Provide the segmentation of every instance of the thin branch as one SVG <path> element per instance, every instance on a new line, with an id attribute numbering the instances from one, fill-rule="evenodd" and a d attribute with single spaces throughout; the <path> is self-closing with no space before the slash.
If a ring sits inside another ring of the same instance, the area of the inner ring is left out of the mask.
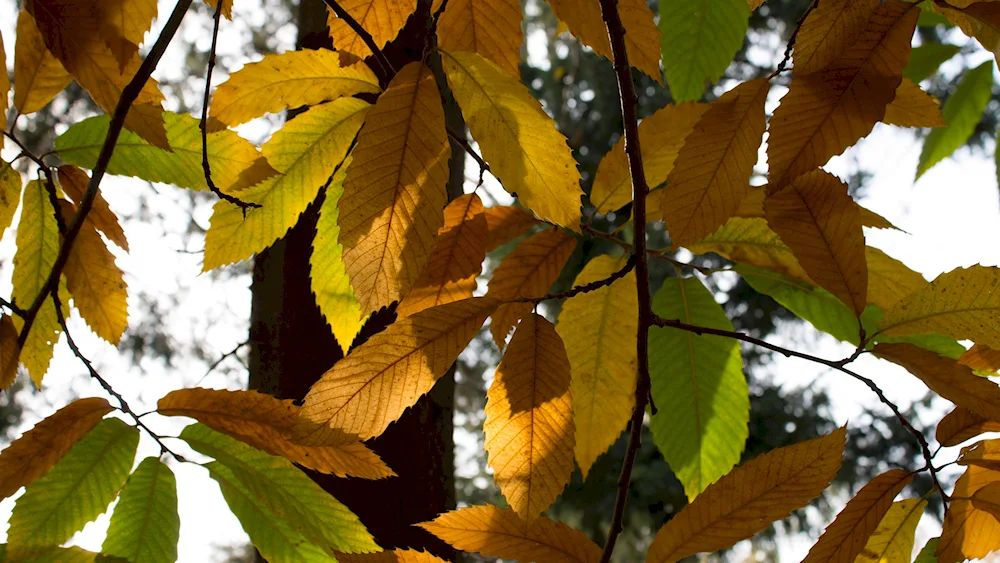
<path id="1" fill-rule="evenodd" d="M 606 278 L 594 281 L 584 285 L 574 287 L 569 290 L 560 293 L 548 294 L 541 297 L 533 298 L 522 298 L 509 301 L 519 303 L 538 303 L 548 300 L 555 300 L 569 298 L 581 294 L 595 291 L 601 288 L 609 286 L 616 281 L 624 277 L 635 268 L 636 261 L 635 256 L 631 254 L 626 263 L 623 267 Z"/>
<path id="2" fill-rule="evenodd" d="M 6 299 L 0 298 L 0 306 L 5 307 L 13 313 L 23 318 L 25 316 L 26 312 L 22 309 L 16 305 L 7 301 Z"/>
<path id="3" fill-rule="evenodd" d="M 809 6 L 797 22 L 795 28 L 790 36 L 782 59 L 777 66 L 775 70 L 768 77 L 768 81 L 784 71 L 791 57 L 796 41 L 798 32 L 801 28 L 803 23 L 810 13 L 815 9 L 818 4 L 818 0 L 813 0 Z"/>
<path id="4" fill-rule="evenodd" d="M 359 36 L 372 52 L 383 67 L 383 70 L 395 75 L 396 71 L 388 59 L 377 44 L 371 34 L 352 17 L 347 11 L 342 8 L 336 0 L 324 0 L 325 4 Z"/>
<path id="5" fill-rule="evenodd" d="M 485 174 L 487 171 L 491 171 L 489 166 L 479 154 L 475 151 L 464 137 L 464 135 L 460 135 L 448 128 L 447 133 L 450 139 L 459 146 L 476 161 L 480 169 L 478 187 L 483 185 Z"/>
<path id="6" fill-rule="evenodd" d="M 48 168 L 48 167 L 39 156 L 33 154 L 12 132 L 4 131 L 4 135 L 13 141 L 21 150 L 22 154 L 34 162 L 40 169 L 45 170 L 47 175 L 51 173 Z"/>
<path id="7" fill-rule="evenodd" d="M 238 344 L 232 349 L 225 353 L 209 366 L 202 378 L 195 384 L 196 387 L 200 385 L 221 363 L 227 359 L 236 355 L 238 351 L 249 344 L 251 340 L 247 339 Z"/>

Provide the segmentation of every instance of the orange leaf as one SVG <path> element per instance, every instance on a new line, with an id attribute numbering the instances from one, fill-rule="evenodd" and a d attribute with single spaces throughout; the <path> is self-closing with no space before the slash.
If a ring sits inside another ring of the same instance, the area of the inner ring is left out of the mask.
<path id="1" fill-rule="evenodd" d="M 157 0 L 104 0 L 93 4 L 99 22 L 101 37 L 111 51 L 118 63 L 120 70 L 124 70 L 129 61 L 137 54 L 139 46 L 157 14 Z"/>
<path id="2" fill-rule="evenodd" d="M 1000 471 L 1000 440 L 995 439 L 980 441 L 970 446 L 963 448 L 960 456 L 958 460 L 958 464 L 963 465 L 972 465 L 996 471 Z"/>
<path id="3" fill-rule="evenodd" d="M 690 555 L 724 549 L 765 529 L 774 521 L 785 518 L 794 510 L 804 506 L 823 491 L 833 478 L 841 465 L 847 430 L 841 428 L 828 435 L 770 451 L 735 469 L 710 486 L 659 530 L 648 552 L 646 563 L 674 563 Z"/>
<path id="4" fill-rule="evenodd" d="M 444 13 L 440 16 L 437 26 L 438 47 L 447 51 L 468 51 L 475 52 L 492 61 L 501 69 L 515 77 L 520 77 L 521 47 L 523 41 L 521 5 L 517 0 L 449 0 Z"/>
<path id="5" fill-rule="evenodd" d="M 794 59 L 793 72 L 798 76 L 823 70 L 840 57 L 861 38 L 871 15 L 880 0 L 827 0 L 818 4 L 809 14 L 802 24 L 797 34 L 794 49 Z"/>
<path id="6" fill-rule="evenodd" d="M 234 0 L 205 0 L 206 4 L 215 10 L 218 6 L 218 2 L 221 1 L 222 3 L 222 15 L 228 19 L 232 21 L 232 12 Z"/>
<path id="7" fill-rule="evenodd" d="M 971 465 L 957 481 L 952 495 L 953 499 L 946 513 L 941 535 L 936 554 L 938 563 L 957 563 L 964 560 L 982 558 L 992 551 L 1000 548 L 1000 521 L 988 512 L 977 509 L 971 500 L 979 490 L 991 484 L 1000 482 L 1000 472 L 990 470 Z"/>
<path id="8" fill-rule="evenodd" d="M 398 549 L 390 551 L 385 551 L 374 553 L 356 554 L 336 553 L 336 560 L 340 563 L 448 563 L 447 561 L 431 554 L 426 552 L 409 549 Z"/>
<path id="9" fill-rule="evenodd" d="M 972 497 L 972 501 L 973 505 L 976 509 L 990 513 L 998 520 L 1000 520 L 1000 482 L 993 482 L 977 490 Z"/>
<path id="10" fill-rule="evenodd" d="M 129 251 L 128 243 L 117 216 L 110 207 L 99 191 L 92 208 L 87 217 L 109 240 L 124 250 Z M 60 186 L 67 196 L 79 205 L 83 199 L 90 179 L 86 172 L 74 166 L 64 165 L 58 168 L 58 177 Z"/>
<path id="11" fill-rule="evenodd" d="M 536 561 L 548 563 L 598 563 L 603 551 L 582 532 L 543 517 L 537 518 L 528 523 L 520 519 L 514 511 L 490 505 L 468 507 L 442 514 L 432 521 L 417 524 L 455 548 L 460 550 L 479 553 L 484 556 L 523 561 Z"/>
<path id="12" fill-rule="evenodd" d="M 18 344 L 18 333 L 12 319 L 9 315 L 3 315 L 0 321 L 0 390 L 6 390 L 15 382 L 17 374 L 18 360 L 20 353 L 20 348 Z"/>
<path id="13" fill-rule="evenodd" d="M 943 446 L 954 446 L 985 432 L 1000 432 L 1000 422 L 990 420 L 980 416 L 963 407 L 957 407 L 939 421 L 936 430 L 936 439 Z"/>
<path id="14" fill-rule="evenodd" d="M 887 106 L 883 122 L 889 125 L 925 128 L 947 127 L 948 123 L 944 119 L 940 105 L 937 100 L 929 95 L 908 78 L 904 78 L 897 90 L 894 100 Z"/>
<path id="15" fill-rule="evenodd" d="M 370 34 L 376 45 L 380 48 L 396 37 L 404 26 L 407 20 L 417 7 L 417 0 L 340 0 L 338 4 L 363 28 Z M 367 58 L 373 54 L 362 38 L 343 20 L 338 17 L 330 10 L 328 24 L 335 48 L 340 52 L 341 65 L 345 66 L 359 59 Z"/>
<path id="16" fill-rule="evenodd" d="M 986 372 L 995 372 L 1000 371 L 1000 351 L 996 350 L 985 345 L 975 344 L 959 358 L 958 362 L 975 370 L 980 370 Z"/>
<path id="17" fill-rule="evenodd" d="M 489 238 L 486 251 L 491 251 L 524 234 L 534 227 L 540 224 L 534 216 L 523 208 L 515 206 L 497 206 L 484 209 L 484 215 L 487 222 L 489 233 Z"/>
<path id="18" fill-rule="evenodd" d="M 17 24 L 14 66 L 14 106 L 23 114 L 33 113 L 41 109 L 51 101 L 53 97 L 63 90 L 72 82 L 73 78 L 54 55 L 48 50 L 32 16 L 23 7 L 19 13 Z"/>

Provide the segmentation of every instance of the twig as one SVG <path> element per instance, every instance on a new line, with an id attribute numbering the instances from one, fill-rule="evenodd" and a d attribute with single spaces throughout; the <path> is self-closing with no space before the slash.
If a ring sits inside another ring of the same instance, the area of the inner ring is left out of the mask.
<path id="1" fill-rule="evenodd" d="M 396 71 L 388 59 L 374 40 L 371 34 L 362 26 L 346 11 L 342 8 L 336 0 L 324 0 L 325 4 L 359 36 L 372 52 L 383 67 L 383 71 L 389 72 L 391 75 L 395 75 Z"/>
<path id="2" fill-rule="evenodd" d="M 224 0 L 218 0 L 214 16 L 213 33 L 208 62 L 200 126 L 202 146 L 202 165 L 207 185 L 212 192 L 220 198 L 240 208 L 245 220 L 247 209 L 260 208 L 261 204 L 250 202 L 245 202 L 220 190 L 213 181 L 211 171 L 208 152 L 208 144 L 207 123 L 211 94 L 211 86 L 212 76 L 216 62 L 217 43 Z"/>
<path id="3" fill-rule="evenodd" d="M 480 169 L 479 178 L 477 188 L 483 185 L 485 173 L 491 171 L 489 166 L 479 154 L 475 151 L 464 137 L 464 135 L 460 136 L 449 128 L 448 127 L 447 132 L 450 139 L 459 146 L 476 161 Z"/>
<path id="4" fill-rule="evenodd" d="M 23 155 L 33 161 L 40 169 L 44 170 L 47 175 L 51 174 L 48 168 L 39 156 L 33 154 L 12 132 L 4 131 L 4 135 L 13 141 L 20 149 Z"/>
<path id="5" fill-rule="evenodd" d="M 12 303 L 7 301 L 6 299 L 0 298 L 0 306 L 5 307 L 13 313 L 23 318 L 26 314 L 24 310 Z"/>
<path id="6" fill-rule="evenodd" d="M 209 366 L 202 378 L 195 384 L 196 387 L 200 385 L 219 365 L 228 358 L 236 355 L 240 349 L 249 344 L 250 340 L 248 339 L 236 345 L 232 350 L 225 353 Z"/>
<path id="7" fill-rule="evenodd" d="M 796 41 L 798 32 L 801 28 L 803 23 L 810 13 L 815 9 L 818 4 L 819 0 L 813 0 L 809 6 L 797 22 L 795 28 L 790 36 L 782 59 L 777 66 L 775 70 L 768 77 L 768 81 L 784 71 L 791 57 Z"/>
<path id="8" fill-rule="evenodd" d="M 591 292 L 610 285 L 616 281 L 624 277 L 635 268 L 636 261 L 635 256 L 631 254 L 626 263 L 623 267 L 606 278 L 594 281 L 584 285 L 574 287 L 569 290 L 559 293 L 549 294 L 535 298 L 522 298 L 509 301 L 509 302 L 526 303 L 538 303 L 548 300 L 555 300 L 569 298 L 581 294 Z"/>

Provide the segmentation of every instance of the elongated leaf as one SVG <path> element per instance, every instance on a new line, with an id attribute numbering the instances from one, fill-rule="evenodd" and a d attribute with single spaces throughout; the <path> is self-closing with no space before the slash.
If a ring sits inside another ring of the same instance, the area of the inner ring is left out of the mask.
<path id="1" fill-rule="evenodd" d="M 903 77 L 916 83 L 920 82 L 934 74 L 941 65 L 959 52 L 960 47 L 956 45 L 930 42 L 913 48 L 909 61 L 903 72 Z"/>
<path id="2" fill-rule="evenodd" d="M 105 0 L 95 6 L 96 15 L 99 21 L 99 31 L 102 39 L 111 51 L 118 63 L 119 69 L 123 70 L 131 59 L 136 55 L 145 35 L 157 14 L 157 0 Z"/>
<path id="3" fill-rule="evenodd" d="M 653 398 L 658 410 L 650 422 L 655 443 L 684 487 L 688 499 L 693 499 L 738 463 L 748 437 L 749 395 L 738 341 L 717 336 L 699 335 L 671 328 L 651 328 L 649 338 L 651 375 Z M 676 319 L 689 324 L 733 331 L 733 326 L 708 289 L 696 278 L 668 278 L 654 298 L 653 311 L 663 319 Z"/>
<path id="4" fill-rule="evenodd" d="M 905 77 L 897 89 L 895 99 L 887 106 L 883 122 L 889 125 L 929 128 L 944 127 L 948 125 L 944 118 L 938 101 L 926 93 L 915 83 Z"/>
<path id="5" fill-rule="evenodd" d="M 870 538 L 892 505 L 895 497 L 912 479 L 912 475 L 902 469 L 894 469 L 878 476 L 862 488 L 847 504 L 809 552 L 803 563 L 827 562 L 852 563 L 861 554 Z"/>
<path id="6" fill-rule="evenodd" d="M 556 329 L 565 346 L 571 367 L 571 393 L 575 428 L 575 456 L 585 480 L 594 461 L 610 447 L 625 428 L 633 409 L 636 380 L 636 336 L 638 328 L 638 310 L 634 271 L 605 287 L 569 298 L 563 304 Z M 620 270 L 627 263 L 624 257 L 599 256 L 588 263 L 573 282 L 575 287 L 605 279 Z"/>
<path id="7" fill-rule="evenodd" d="M 21 198 L 22 182 L 20 173 L 9 163 L 0 159 L 0 237 L 4 233 L 11 224 L 12 220 Z"/>
<path id="8" fill-rule="evenodd" d="M 699 254 L 713 252 L 735 262 L 773 271 L 812 285 L 812 281 L 802 268 L 792 251 L 768 225 L 764 218 L 753 218 L 733 217 L 713 234 L 687 247 L 692 253 Z"/>
<path id="9" fill-rule="evenodd" d="M 952 495 L 953 499 L 946 514 L 936 553 L 938 563 L 956 563 L 969 559 L 977 559 L 985 557 L 989 552 L 1000 548 L 1000 521 L 988 512 L 977 509 L 971 500 L 980 489 L 1000 481 L 1000 472 L 970 465 L 956 483 Z"/>
<path id="10" fill-rule="evenodd" d="M 1000 432 L 1000 421 L 993 421 L 979 415 L 963 407 L 957 407 L 942 418 L 936 429 L 936 439 L 943 446 L 954 446 L 985 432 Z"/>
<path id="11" fill-rule="evenodd" d="M 157 458 L 149 457 L 142 461 L 129 478 L 122 491 L 120 500 L 114 510 L 101 553 L 122 557 L 133 563 L 171 563 L 177 560 L 177 544 L 179 539 L 180 521 L 177 510 L 177 499 L 176 480 L 172 471 Z"/>
<path id="12" fill-rule="evenodd" d="M 117 216 L 110 208 L 103 196 L 98 192 L 91 210 L 87 215 L 87 219 L 112 242 L 125 251 L 129 250 L 128 243 Z M 75 166 L 64 165 L 59 167 L 58 172 L 59 184 L 65 194 L 78 205 L 82 202 L 90 179 L 86 173 Z"/>
<path id="13" fill-rule="evenodd" d="M 367 554 L 337 554 L 337 559 L 339 563 L 449 563 L 443 559 L 426 552 L 409 549 L 394 549 L 396 550 Z"/>
<path id="14" fill-rule="evenodd" d="M 18 360 L 20 353 L 20 348 L 18 342 L 18 333 L 13 321 L 9 315 L 3 315 L 0 319 L 0 390 L 5 390 L 11 387 L 15 382 L 17 375 Z"/>
<path id="15" fill-rule="evenodd" d="M 245 259 L 266 248 L 283 235 L 297 222 L 299 216 L 316 197 L 321 187 L 328 181 L 342 161 L 370 106 L 366 102 L 353 98 L 342 98 L 313 108 L 290 121 L 264 145 L 263 152 L 267 159 L 281 174 L 239 193 L 241 200 L 258 203 L 262 207 L 247 210 L 245 219 L 241 208 L 223 200 L 216 203 L 205 240 L 204 271 Z"/>
<path id="16" fill-rule="evenodd" d="M 466 51 L 475 52 L 494 63 L 502 70 L 514 77 L 520 77 L 521 47 L 523 40 L 521 6 L 517 0 L 449 0 L 444 13 L 440 16 L 437 26 L 438 47 L 447 51 Z"/>
<path id="17" fill-rule="evenodd" d="M 449 84 L 460 106 L 473 137 L 479 144 L 484 158 L 507 191 L 516 195 L 523 204 L 541 217 L 573 230 L 579 231 L 581 189 L 579 185 L 580 175 L 565 137 L 555 129 L 555 125 L 524 85 L 478 54 L 465 52 L 442 52 L 442 58 Z"/>
<path id="18" fill-rule="evenodd" d="M 914 545 L 914 536 L 917 525 L 927 505 L 927 501 L 922 499 L 907 499 L 893 503 L 868 540 L 860 555 L 855 559 L 855 563 L 910 563 Z"/>
<path id="19" fill-rule="evenodd" d="M 486 251 L 492 251 L 499 247 L 524 234 L 539 224 L 533 215 L 521 207 L 513 206 L 495 206 L 484 209 L 484 215 L 487 222 L 489 237 Z"/>
<path id="20" fill-rule="evenodd" d="M 861 39 L 875 6 L 879 5 L 879 0 L 833 0 L 818 4 L 815 9 L 811 10 L 798 31 L 794 47 L 794 61 L 793 72 L 799 76 L 823 70 L 840 57 L 856 42 Z"/>
<path id="21" fill-rule="evenodd" d="M 138 430 L 119 419 L 112 418 L 103 421 L 75 445 L 50 471 L 27 487 L 24 495 L 18 499 L 11 516 L 8 534 L 8 558 L 14 557 L 32 548 L 62 544 L 85 525 L 104 512 L 123 486 L 131 469 L 139 439 Z"/>
<path id="22" fill-rule="evenodd" d="M 661 42 L 662 59 L 667 80 L 673 98 L 677 101 L 697 100 L 702 97 L 707 83 L 714 82 L 720 78 L 743 43 L 748 28 L 749 6 L 742 0 L 662 0 L 660 4 L 660 18 L 658 24 L 662 33 Z"/>
<path id="23" fill-rule="evenodd" d="M 306 396 L 300 416 L 306 421 L 294 428 L 293 437 L 303 444 L 322 444 L 332 436 L 347 432 L 365 439 L 379 435 L 422 395 L 428 392 L 468 344 L 497 305 L 493 299 L 473 298 L 428 309 L 396 322 L 355 349 L 320 378 Z M 317 431 L 316 424 L 326 427 Z"/>
<path id="24" fill-rule="evenodd" d="M 370 34 L 376 45 L 380 48 L 395 38 L 402 29 L 409 17 L 417 7 L 417 0 L 346 0 L 338 3 L 363 28 Z M 340 52 L 340 60 L 342 67 L 360 58 L 367 58 L 373 54 L 365 42 L 345 21 L 338 18 L 331 9 L 328 22 L 335 49 Z"/>
<path id="25" fill-rule="evenodd" d="M 234 126 L 264 115 L 302 106 L 311 106 L 343 96 L 350 96 L 361 93 L 376 93 L 381 90 L 376 76 L 363 62 L 343 67 L 338 62 L 339 54 L 327 49 L 290 51 L 280 54 L 267 54 L 261 61 L 247 64 L 219 86 L 214 93 L 211 108 L 211 115 L 223 123 Z"/>
<path id="26" fill-rule="evenodd" d="M 9 93 L 11 89 L 11 84 L 6 69 L 6 62 L 4 63 L 4 72 L 0 74 L 0 130 L 6 130 L 7 126 L 7 110 L 9 106 Z M 2 35 L 0 33 L 0 58 L 6 61 L 6 55 Z"/>
<path id="27" fill-rule="evenodd" d="M 868 302 L 884 310 L 889 310 L 900 300 L 912 294 L 926 286 L 928 282 L 924 279 L 922 275 L 912 270 L 901 262 L 889 256 L 879 249 L 872 247 L 865 247 L 865 254 L 868 270 Z"/>
<path id="28" fill-rule="evenodd" d="M 542 561 L 556 563 L 597 563 L 601 557 L 601 549 L 582 532 L 543 517 L 537 518 L 528 523 L 520 519 L 514 511 L 490 505 L 466 507 L 443 514 L 433 520 L 418 525 L 459 550 L 479 553 L 485 556 L 524 561 Z"/>
<path id="29" fill-rule="evenodd" d="M 925 140 L 918 164 L 916 178 L 918 178 L 940 161 L 948 157 L 971 137 L 992 95 L 991 90 L 994 82 L 992 61 L 988 61 L 969 71 L 963 76 L 954 92 L 949 96 L 944 105 L 943 116 L 949 126 L 931 132 Z"/>
<path id="30" fill-rule="evenodd" d="M 802 507 L 822 492 L 840 468 L 847 430 L 841 428 L 828 435 L 768 452 L 729 473 L 699 496 L 659 530 L 647 556 L 647 563 L 673 563 L 687 556 L 702 552 L 712 552 L 726 548 L 768 527 L 772 522 L 786 517 L 794 510 Z"/>
<path id="31" fill-rule="evenodd" d="M 48 50 L 32 16 L 23 7 L 18 16 L 14 63 L 14 107 L 24 114 L 34 113 L 48 104 L 55 96 L 69 85 L 73 79 L 56 57 Z"/>

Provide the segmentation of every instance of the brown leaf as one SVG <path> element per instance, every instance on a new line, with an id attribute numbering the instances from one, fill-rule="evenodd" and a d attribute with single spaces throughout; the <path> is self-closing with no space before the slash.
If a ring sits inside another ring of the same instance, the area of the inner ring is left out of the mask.
<path id="1" fill-rule="evenodd" d="M 936 430 L 936 439 L 944 447 L 955 446 L 973 437 L 986 432 L 1000 432 L 1000 422 L 990 420 L 980 416 L 963 407 L 957 407 L 939 421 Z"/>
<path id="2" fill-rule="evenodd" d="M 936 555 L 938 563 L 957 563 L 964 560 L 982 558 L 992 551 L 1000 548 L 1000 521 L 988 512 L 977 509 L 971 500 L 979 490 L 994 483 L 1000 482 L 1000 472 L 990 470 L 970 465 L 956 483 L 952 496 L 953 500 L 946 513 Z"/>
<path id="3" fill-rule="evenodd" d="M 996 350 L 985 345 L 975 344 L 958 359 L 958 362 L 975 370 L 993 373 L 1000 371 L 1000 351 Z"/>
<path id="4" fill-rule="evenodd" d="M 99 191 L 92 208 L 87 217 L 94 225 L 99 230 L 111 241 L 125 251 L 129 250 L 128 243 L 117 216 L 110 208 L 103 196 Z M 83 199 L 90 179 L 86 172 L 72 165 L 63 165 L 58 168 L 58 177 L 60 186 L 67 196 L 79 205 Z"/>
<path id="5" fill-rule="evenodd" d="M 910 127 L 929 128 L 944 127 L 948 125 L 943 116 L 940 105 L 937 100 L 929 95 L 908 78 L 904 78 L 897 89 L 895 98 L 886 108 L 885 116 L 882 121 L 887 124 L 904 127 Z"/>
<path id="6" fill-rule="evenodd" d="M 534 216 L 522 207 L 512 206 L 495 206 L 484 209 L 484 215 L 488 225 L 489 235 L 487 250 L 490 252 L 518 237 L 540 224 Z"/>
<path id="7" fill-rule="evenodd" d="M 18 333 L 12 319 L 9 315 L 3 315 L 0 321 L 0 390 L 6 390 L 14 383 L 17 375 L 18 362 L 20 353 L 20 348 L 18 344 Z"/>
<path id="8" fill-rule="evenodd" d="M 798 76 L 822 70 L 839 58 L 860 39 L 875 7 L 879 4 L 879 0 L 829 0 L 818 3 L 803 22 L 797 34 L 794 47 L 793 72 Z"/>
<path id="9" fill-rule="evenodd" d="M 973 505 L 976 509 L 990 513 L 1000 522 L 1000 482 L 993 482 L 979 489 L 973 494 L 972 501 Z"/>
<path id="10" fill-rule="evenodd" d="M 410 549 L 396 549 L 389 551 L 384 551 L 375 553 L 357 554 L 336 553 L 336 560 L 340 563 L 448 563 L 447 561 L 429 553 Z"/>
<path id="11" fill-rule="evenodd" d="M 868 270 L 868 302 L 886 311 L 901 299 L 926 286 L 928 282 L 922 275 L 912 270 L 901 262 L 889 256 L 879 249 L 872 247 L 866 247 L 865 252 Z"/>
<path id="12" fill-rule="evenodd" d="M 475 52 L 492 61 L 500 68 L 515 77 L 520 77 L 521 47 L 523 40 L 521 6 L 517 0 L 449 0 L 444 13 L 440 16 L 437 26 L 438 47 L 447 51 L 468 51 Z"/>
<path id="13" fill-rule="evenodd" d="M 996 471 L 1000 471 L 1000 439 L 980 441 L 970 446 L 963 448 L 960 456 L 957 462 L 961 465 L 972 465 Z"/>

